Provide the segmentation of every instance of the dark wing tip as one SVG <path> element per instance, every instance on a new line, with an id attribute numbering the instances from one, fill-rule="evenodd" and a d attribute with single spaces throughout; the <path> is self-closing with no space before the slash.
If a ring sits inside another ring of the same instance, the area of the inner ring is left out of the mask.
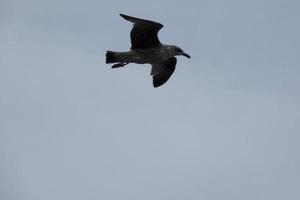
<path id="1" fill-rule="evenodd" d="M 164 75 L 168 77 L 156 77 L 158 76 L 153 77 L 153 87 L 156 88 L 161 86 L 167 82 L 170 77 L 169 77 L 166 75 Z"/>
<path id="2" fill-rule="evenodd" d="M 162 86 L 154 83 L 153 82 L 153 87 L 156 88 L 160 86 Z"/>
<path id="3" fill-rule="evenodd" d="M 167 82 L 165 81 L 153 81 L 153 87 L 156 88 L 160 87 L 161 86 L 165 83 Z"/>
<path id="4" fill-rule="evenodd" d="M 119 15 L 124 18 L 126 19 L 127 15 L 125 15 L 121 13 Z"/>
<path id="5" fill-rule="evenodd" d="M 140 21 L 140 19 L 130 16 L 120 13 L 120 16 L 126 20 L 131 21 L 129 22 L 136 23 L 139 19 Z"/>
<path id="6" fill-rule="evenodd" d="M 150 20 L 134 17 L 130 16 L 120 13 L 119 15 L 126 20 L 127 20 L 133 23 L 150 23 L 155 24 L 158 28 L 158 30 L 162 28 L 163 26 L 163 25 L 157 22 L 155 22 Z"/>

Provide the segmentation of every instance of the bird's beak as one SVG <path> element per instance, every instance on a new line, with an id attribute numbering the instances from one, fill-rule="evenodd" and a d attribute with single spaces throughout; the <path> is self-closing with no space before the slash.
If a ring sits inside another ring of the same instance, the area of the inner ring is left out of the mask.
<path id="1" fill-rule="evenodd" d="M 192 57 L 188 54 L 184 52 L 182 55 L 188 58 L 190 58 Z"/>

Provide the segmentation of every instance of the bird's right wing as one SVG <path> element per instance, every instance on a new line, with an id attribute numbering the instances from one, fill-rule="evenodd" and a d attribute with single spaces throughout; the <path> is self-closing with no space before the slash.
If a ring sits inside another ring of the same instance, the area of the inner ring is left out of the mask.
<path id="1" fill-rule="evenodd" d="M 149 48 L 161 45 L 161 44 L 158 38 L 158 34 L 159 30 L 164 26 L 162 24 L 148 20 L 138 18 L 129 16 L 122 14 L 119 15 L 123 17 L 123 18 L 133 23 L 133 27 L 130 34 L 131 40 L 131 49 L 134 49 Z"/>
<path id="2" fill-rule="evenodd" d="M 159 65 L 153 65 L 151 70 L 151 74 L 153 77 L 153 85 L 154 87 L 158 87 L 166 83 L 171 76 L 175 70 L 175 65 L 176 67 L 177 59 L 174 57 L 172 57 L 167 60 Z"/>

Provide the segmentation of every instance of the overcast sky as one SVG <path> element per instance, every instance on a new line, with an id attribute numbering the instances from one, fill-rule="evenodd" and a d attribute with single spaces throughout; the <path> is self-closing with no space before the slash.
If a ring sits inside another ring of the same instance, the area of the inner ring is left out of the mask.
<path id="1" fill-rule="evenodd" d="M 300 144 L 300 38 L 300 0 L 214 0 L 140 1 L 93 0 L 83 1 L 59 0 L 0 0 L 0 200 L 81 200 L 85 199 L 114 200 L 248 200 L 300 200 Z M 105 62 L 105 50 L 125 51 L 130 48 L 129 33 L 132 25 L 120 17 L 119 12 L 160 22 L 165 25 L 159 35 L 162 42 L 168 44 L 176 44 L 190 54 L 192 58 L 179 57 L 175 73 L 165 85 L 156 89 L 152 87 L 149 65 L 128 65 L 124 68 L 112 69 Z"/>

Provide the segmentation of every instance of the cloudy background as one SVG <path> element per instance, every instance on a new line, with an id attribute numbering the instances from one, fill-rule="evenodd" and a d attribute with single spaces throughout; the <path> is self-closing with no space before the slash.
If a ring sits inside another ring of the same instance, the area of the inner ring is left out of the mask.
<path id="1" fill-rule="evenodd" d="M 115 200 L 202 200 L 267 200 L 300 200 L 300 170 L 300 88 L 300 27 L 299 0 L 265 0 L 159 1 L 116 1 L 26 0 L 0 0 L 0 200 L 73 200 L 92 199 Z M 161 22 L 164 26 L 160 33 L 160 40 L 165 43 L 178 45 L 191 55 L 193 59 L 179 58 L 176 71 L 169 81 L 160 88 L 154 89 L 149 75 L 151 67 L 131 64 L 125 68 L 113 70 L 104 63 L 106 50 L 126 50 L 130 47 L 129 34 L 131 24 L 118 17 L 119 12 Z"/>

